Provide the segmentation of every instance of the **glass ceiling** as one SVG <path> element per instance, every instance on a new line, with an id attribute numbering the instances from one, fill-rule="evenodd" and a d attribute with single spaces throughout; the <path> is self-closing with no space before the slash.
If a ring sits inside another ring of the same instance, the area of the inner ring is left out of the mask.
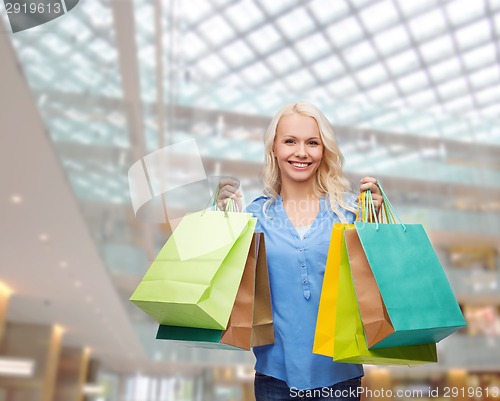
<path id="1" fill-rule="evenodd" d="M 64 16 L 42 26 L 10 35 L 42 116 L 75 192 L 82 205 L 130 205 L 127 178 L 128 168 L 139 158 L 165 144 L 195 137 L 207 159 L 258 165 L 262 159 L 261 135 L 270 116 L 284 103 L 304 98 L 316 103 L 339 129 L 358 134 L 340 136 L 347 160 L 346 171 L 357 172 L 371 160 L 374 173 L 400 175 L 440 182 L 469 182 L 497 188 L 500 182 L 498 162 L 485 160 L 486 165 L 456 166 L 447 159 L 447 148 L 458 141 L 473 145 L 500 146 L 500 0 L 407 1 L 387 0 L 316 0 L 312 1 L 216 0 L 165 1 L 162 6 L 161 33 L 155 32 L 155 1 L 133 0 L 133 19 L 116 21 L 116 9 L 121 2 L 85 0 Z M 127 67 L 121 65 L 117 28 L 124 25 L 135 37 L 138 76 L 128 77 L 140 83 L 140 99 L 126 98 L 123 74 Z M 146 145 L 141 149 L 131 126 L 130 112 L 138 103 L 139 134 Z M 368 132 L 376 143 L 382 133 L 393 135 L 383 147 L 362 147 Z M 158 134 L 157 93 L 163 93 L 164 131 Z M 416 137 L 433 145 L 419 152 L 412 141 Z M 157 47 L 161 41 L 162 79 L 158 82 Z M 232 114 L 249 117 L 246 123 L 228 124 Z M 7 32 L 8 20 L 3 7 L 0 12 Z M 258 182 L 248 181 L 250 190 L 258 192 Z M 218 118 L 206 117 L 207 110 L 215 112 Z M 429 160 L 433 162 L 420 169 L 414 167 Z M 180 109 L 187 113 L 185 118 L 177 116 Z"/>
<path id="2" fill-rule="evenodd" d="M 224 111 L 271 115 L 282 103 L 302 97 L 318 103 L 335 124 L 493 144 L 500 144 L 500 132 L 497 123 L 500 113 L 500 1 L 434 1 L 410 2 L 385 0 L 379 1 L 296 1 L 272 3 L 261 1 L 171 1 L 163 5 L 163 61 L 165 102 Z M 123 115 L 123 95 L 112 11 L 109 1 L 88 0 L 56 22 L 11 36 L 34 93 L 42 95 L 41 112 L 58 112 L 51 95 L 73 93 L 86 94 L 89 107 L 102 109 L 102 121 L 91 121 L 94 137 L 71 126 L 88 117 L 87 105 L 63 103 L 59 118 L 47 118 L 53 140 L 128 147 L 126 120 Z M 143 107 L 155 103 L 157 95 L 154 22 L 154 3 L 143 0 L 134 0 L 137 54 Z M 155 114 L 144 113 L 145 136 L 154 142 Z M 118 101 L 101 104 L 104 99 Z"/>

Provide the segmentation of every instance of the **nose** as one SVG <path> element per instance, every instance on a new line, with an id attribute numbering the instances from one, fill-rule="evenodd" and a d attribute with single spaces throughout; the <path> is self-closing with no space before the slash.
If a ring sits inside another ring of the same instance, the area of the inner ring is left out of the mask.
<path id="1" fill-rule="evenodd" d="M 303 158 L 307 158 L 307 153 L 304 144 L 299 144 L 296 150 L 295 155 L 296 157 Z"/>

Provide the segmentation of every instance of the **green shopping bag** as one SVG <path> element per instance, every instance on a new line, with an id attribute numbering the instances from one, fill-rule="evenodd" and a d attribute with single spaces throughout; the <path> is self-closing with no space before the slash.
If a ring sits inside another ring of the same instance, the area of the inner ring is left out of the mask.
<path id="1" fill-rule="evenodd" d="M 236 295 L 242 276 L 253 235 L 256 222 L 251 213 L 212 211 L 203 211 L 187 215 L 183 218 L 156 258 L 132 295 L 130 300 L 160 324 L 222 330 L 226 329 Z"/>
<path id="2" fill-rule="evenodd" d="M 220 330 L 160 325 L 157 334 L 156 339 L 179 341 L 188 346 L 219 349 L 248 350 L 253 347 L 271 344 L 274 342 L 274 329 L 272 321 L 272 311 L 268 271 L 267 266 L 264 237 L 264 233 L 255 233 L 250 248 L 243 275 L 239 287 L 226 330 Z"/>
<path id="3" fill-rule="evenodd" d="M 376 215 L 369 191 L 367 195 L 375 223 L 356 222 L 355 225 L 358 236 L 381 295 L 390 321 L 386 328 L 392 325 L 393 329 L 379 336 L 371 349 L 405 345 L 426 344 L 439 341 L 466 325 L 465 321 L 447 278 L 436 254 L 421 224 L 403 224 L 397 215 L 380 185 L 379 186 L 389 212 L 387 216 L 397 216 L 388 219 L 389 224 L 380 224 Z M 397 219 L 400 224 L 395 224 Z"/>
<path id="4" fill-rule="evenodd" d="M 368 349 L 359 310 L 351 274 L 345 241 L 343 238 L 341 246 L 340 264 L 336 266 L 328 266 L 338 268 L 338 301 L 333 307 L 331 312 L 334 316 L 334 341 L 333 358 L 336 362 L 384 365 L 418 365 L 428 363 L 437 362 L 436 344 L 430 344 L 374 349 Z M 348 229 L 355 226 L 339 225 L 333 229 Z"/>

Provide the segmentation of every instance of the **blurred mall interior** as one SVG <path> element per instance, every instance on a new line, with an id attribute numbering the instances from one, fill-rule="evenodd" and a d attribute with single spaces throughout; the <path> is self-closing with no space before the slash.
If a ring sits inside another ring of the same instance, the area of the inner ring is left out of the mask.
<path id="1" fill-rule="evenodd" d="M 273 114 L 285 103 L 302 99 L 316 103 L 331 121 L 346 160 L 345 170 L 356 192 L 359 180 L 367 174 L 379 178 L 404 222 L 423 223 L 448 276 L 469 326 L 438 344 L 439 364 L 419 368 L 366 366 L 365 385 L 373 389 L 421 389 L 421 399 L 432 398 L 428 388 L 465 388 L 453 398 L 463 400 L 500 399 L 500 26 L 500 0 L 273 0 L 83 0 L 65 15 L 37 27 L 13 34 L 5 7 L 0 5 L 0 153 L 0 401 L 76 400 L 123 401 L 253 400 L 253 356 L 252 352 L 202 349 L 154 339 L 158 324 L 127 300 L 171 233 L 170 220 L 204 207 L 218 175 L 239 177 L 247 202 L 261 193 L 262 135 Z M 162 194 L 169 218 L 156 212 L 136 215 L 129 183 L 129 168 L 151 153 L 188 140 L 194 147 L 170 153 L 169 173 L 186 184 Z M 192 179 L 189 166 L 192 155 L 201 157 L 206 180 Z"/>

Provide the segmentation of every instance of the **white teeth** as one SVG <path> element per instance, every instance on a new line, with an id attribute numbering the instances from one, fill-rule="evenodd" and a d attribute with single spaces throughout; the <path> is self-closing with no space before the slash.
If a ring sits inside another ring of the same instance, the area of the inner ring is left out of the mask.
<path id="1" fill-rule="evenodd" d="M 302 168 L 309 166 L 308 165 L 307 163 L 293 163 L 291 164 L 297 167 Z"/>

